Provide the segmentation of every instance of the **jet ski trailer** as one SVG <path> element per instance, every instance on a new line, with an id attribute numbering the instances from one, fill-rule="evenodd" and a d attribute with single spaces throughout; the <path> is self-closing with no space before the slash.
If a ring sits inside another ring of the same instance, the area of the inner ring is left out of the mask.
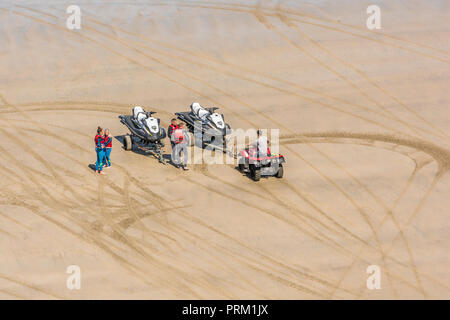
<path id="1" fill-rule="evenodd" d="M 163 158 L 162 151 L 164 144 L 162 141 L 166 136 L 166 132 L 160 125 L 160 119 L 153 117 L 156 112 L 151 111 L 147 113 L 141 106 L 136 106 L 132 111 L 132 115 L 119 115 L 120 120 L 130 131 L 130 133 L 124 136 L 124 149 L 128 151 L 133 149 L 135 147 L 144 152 L 154 155 L 161 163 L 166 164 Z"/>

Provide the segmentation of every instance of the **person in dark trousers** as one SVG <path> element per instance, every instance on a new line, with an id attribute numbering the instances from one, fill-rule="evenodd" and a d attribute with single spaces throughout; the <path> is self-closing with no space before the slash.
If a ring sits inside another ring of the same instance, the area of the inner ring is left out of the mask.
<path id="1" fill-rule="evenodd" d="M 104 174 L 103 170 L 102 172 L 103 167 L 103 163 L 105 155 L 105 151 L 104 141 L 103 130 L 100 126 L 97 129 L 97 134 L 94 139 L 95 144 L 95 148 L 97 156 L 96 165 L 96 172 L 100 174 Z"/>
<path id="2" fill-rule="evenodd" d="M 170 140 L 172 151 L 172 155 L 171 159 L 175 159 L 175 143 L 171 138 L 174 131 L 179 128 L 179 125 L 177 124 L 177 120 L 178 119 L 174 118 L 172 120 L 171 118 L 171 123 L 169 126 L 167 131 L 168 137 Z"/>
<path id="3" fill-rule="evenodd" d="M 110 156 L 112 148 L 112 137 L 109 129 L 105 129 L 104 143 L 105 147 L 105 155 L 104 166 L 105 168 L 109 168 L 111 167 L 111 163 Z"/>

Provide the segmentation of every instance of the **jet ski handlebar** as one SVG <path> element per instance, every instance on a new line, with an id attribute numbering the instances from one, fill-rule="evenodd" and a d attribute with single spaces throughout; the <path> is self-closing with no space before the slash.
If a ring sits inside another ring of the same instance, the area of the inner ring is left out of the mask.
<path id="1" fill-rule="evenodd" d="M 209 107 L 211 108 L 206 108 L 210 113 L 214 113 L 215 111 L 216 110 L 220 108 L 217 107 Z"/>

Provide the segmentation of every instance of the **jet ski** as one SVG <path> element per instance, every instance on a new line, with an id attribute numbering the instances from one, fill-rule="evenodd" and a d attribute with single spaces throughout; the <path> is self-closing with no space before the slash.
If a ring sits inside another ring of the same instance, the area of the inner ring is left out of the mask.
<path id="1" fill-rule="evenodd" d="M 119 115 L 120 122 L 129 128 L 130 134 L 125 136 L 124 141 L 124 150 L 132 150 L 134 145 L 140 149 L 147 153 L 152 153 L 163 163 L 162 151 L 161 148 L 165 146 L 162 141 L 166 136 L 166 132 L 160 125 L 160 119 L 153 117 L 156 112 L 151 111 L 147 112 L 140 106 L 135 106 L 132 110 L 132 115 Z"/>
<path id="2" fill-rule="evenodd" d="M 199 103 L 195 102 L 190 107 L 190 111 L 182 112 L 176 112 L 175 114 L 178 119 L 186 123 L 188 130 L 192 132 L 196 141 L 200 141 L 202 144 L 212 144 L 218 140 L 222 141 L 224 148 L 225 146 L 225 136 L 231 133 L 231 129 L 229 125 L 225 123 L 223 114 L 216 113 L 217 107 L 212 107 L 208 108 L 202 107 Z"/>

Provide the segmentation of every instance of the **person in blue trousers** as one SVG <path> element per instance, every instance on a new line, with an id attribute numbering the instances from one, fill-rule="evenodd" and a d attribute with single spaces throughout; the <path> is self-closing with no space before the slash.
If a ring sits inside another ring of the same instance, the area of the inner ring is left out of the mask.
<path id="1" fill-rule="evenodd" d="M 105 149 L 104 142 L 103 129 L 99 126 L 97 130 L 97 135 L 96 135 L 94 140 L 95 144 L 95 148 L 97 156 L 96 167 L 96 172 L 100 174 L 104 174 L 103 170 L 102 172 L 103 167 L 103 163 L 105 156 Z"/>
<path id="2" fill-rule="evenodd" d="M 112 148 L 112 137 L 109 129 L 105 129 L 104 143 L 105 147 L 105 155 L 104 164 L 105 168 L 109 168 L 111 167 L 111 163 L 110 156 Z"/>

